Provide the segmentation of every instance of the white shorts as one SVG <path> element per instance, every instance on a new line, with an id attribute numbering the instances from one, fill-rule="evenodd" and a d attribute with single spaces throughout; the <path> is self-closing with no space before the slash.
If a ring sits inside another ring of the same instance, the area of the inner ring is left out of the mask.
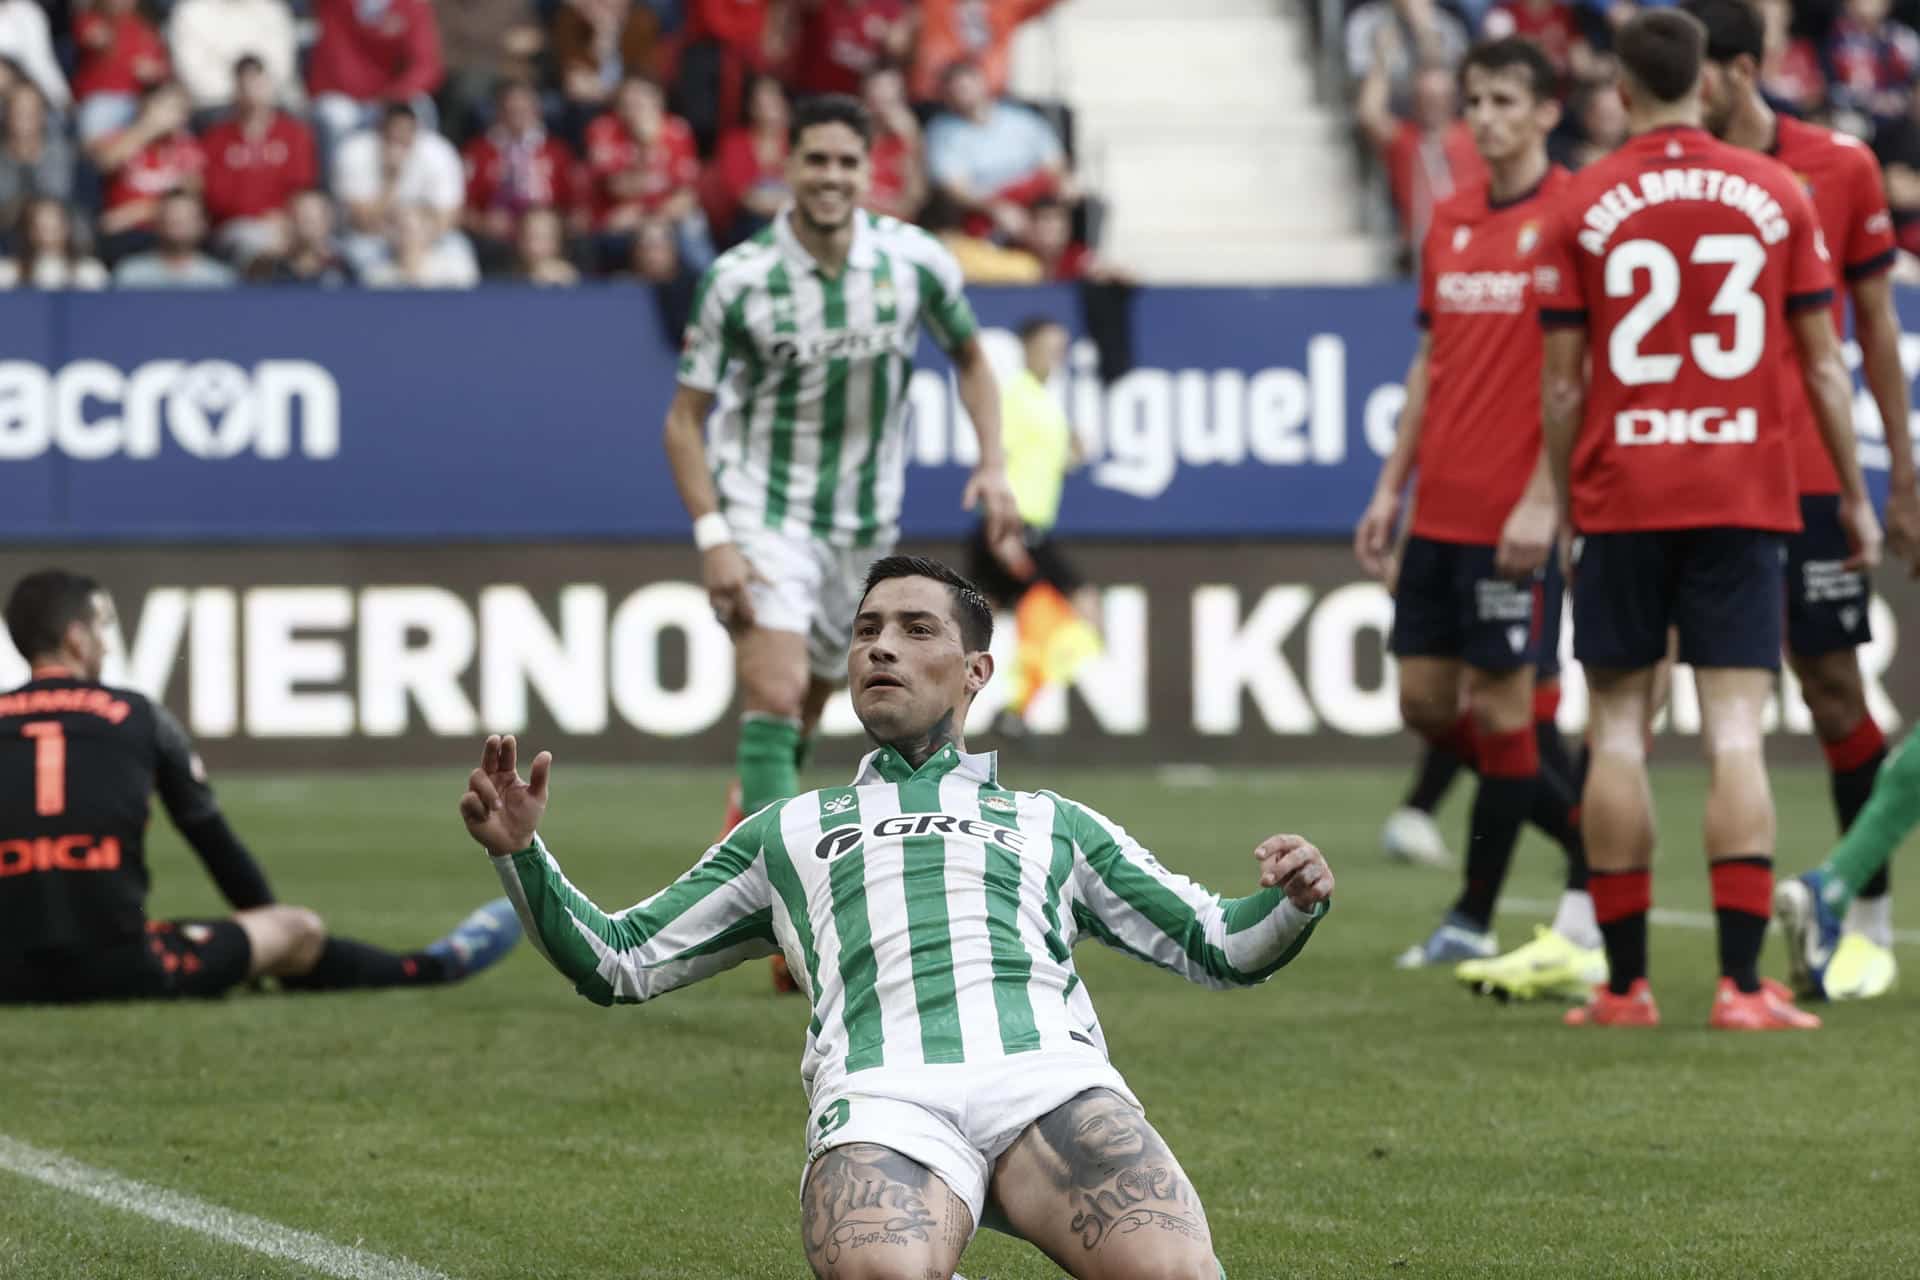
<path id="1" fill-rule="evenodd" d="M 871 563 L 892 551 L 892 537 L 863 548 L 839 547 L 812 537 L 795 537 L 773 529 L 741 522 L 734 525 L 735 543 L 761 580 L 750 585 L 750 598 L 757 626 L 799 633 L 807 638 L 809 669 L 813 676 L 836 683 L 844 683 L 851 628 Z"/>
<path id="2" fill-rule="evenodd" d="M 1037 1120 L 1088 1089 L 1110 1089 L 1138 1109 L 1139 1102 L 1115 1068 L 1094 1049 L 1021 1053 L 992 1062 L 873 1068 L 848 1076 L 815 1098 L 807 1124 L 808 1154 L 801 1180 L 802 1193 L 811 1164 L 836 1146 L 863 1143 L 882 1145 L 928 1168 L 967 1203 L 976 1230 L 980 1225 L 994 1162 Z"/>

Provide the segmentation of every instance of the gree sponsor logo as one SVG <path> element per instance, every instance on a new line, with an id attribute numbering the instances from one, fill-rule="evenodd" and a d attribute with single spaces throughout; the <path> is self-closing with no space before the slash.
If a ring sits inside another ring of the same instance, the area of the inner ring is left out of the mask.
<path id="1" fill-rule="evenodd" d="M 1615 442 L 1622 446 L 1641 446 L 1674 444 L 1743 445 L 1757 441 L 1757 410 L 1745 408 L 1730 412 L 1720 406 L 1690 409 L 1656 410 L 1627 410 L 1615 416 Z"/>
<path id="2" fill-rule="evenodd" d="M 69 835 L 0 841 L 0 878 L 49 871 L 113 871 L 121 866 L 121 846 L 113 836 L 100 841 L 90 835 Z"/>
<path id="3" fill-rule="evenodd" d="M 155 360 L 126 371 L 102 360 L 82 359 L 54 368 L 27 361 L 0 361 L 0 461 L 31 459 L 53 451 L 83 462 L 119 456 L 143 461 L 159 456 L 166 442 L 199 459 L 220 460 L 247 454 L 267 460 L 290 457 L 297 439 L 300 457 L 330 459 L 339 453 L 340 395 L 338 384 L 325 368 L 306 360 L 263 360 L 249 368 L 224 360 Z"/>
<path id="4" fill-rule="evenodd" d="M 942 814 L 910 814 L 880 819 L 862 826 L 844 826 L 825 833 L 814 846 L 814 856 L 820 861 L 831 861 L 853 851 L 869 840 L 894 840 L 927 835 L 958 836 L 996 845 L 1016 853 L 1024 848 L 1026 837 L 1016 830 L 983 821 Z"/>

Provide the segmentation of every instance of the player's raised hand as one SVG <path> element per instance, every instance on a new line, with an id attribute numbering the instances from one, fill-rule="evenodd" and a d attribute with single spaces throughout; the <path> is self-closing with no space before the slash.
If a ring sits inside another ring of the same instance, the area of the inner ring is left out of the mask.
<path id="1" fill-rule="evenodd" d="M 1393 540 L 1399 511 L 1399 495 L 1390 493 L 1375 493 L 1354 532 L 1354 550 L 1360 565 L 1371 577 L 1384 582 L 1391 577 Z"/>
<path id="2" fill-rule="evenodd" d="M 1555 551 L 1557 504 L 1550 499 L 1543 501 L 1523 497 L 1504 521 L 1495 556 L 1495 571 L 1499 576 L 1512 580 L 1524 580 L 1541 571 Z"/>
<path id="3" fill-rule="evenodd" d="M 730 632 L 737 632 L 751 626 L 755 617 L 750 595 L 751 583 L 762 580 L 737 546 L 729 542 L 712 547 L 702 554 L 703 581 L 716 617 Z"/>
<path id="4" fill-rule="evenodd" d="M 512 735 L 493 735 L 486 739 L 479 767 L 470 774 L 467 789 L 460 799 L 459 810 L 469 832 L 489 853 L 500 857 L 529 846 L 546 808 L 552 755 L 542 751 L 532 761 L 527 779 L 520 778 L 517 768 L 517 741 Z"/>
<path id="5" fill-rule="evenodd" d="M 974 470 L 963 493 L 963 509 L 970 511 L 980 509 L 985 526 L 986 540 L 989 546 L 996 546 L 1008 537 L 1020 535 L 1021 524 L 1016 500 L 1004 467 L 982 465 Z"/>
<path id="6" fill-rule="evenodd" d="M 1863 493 L 1857 498 L 1841 497 L 1839 511 L 1840 519 L 1853 553 L 1843 566 L 1850 570 L 1870 569 L 1879 562 L 1882 542 L 1881 530 L 1870 499 Z"/>
<path id="7" fill-rule="evenodd" d="M 1304 837 L 1293 834 L 1279 834 L 1270 837 L 1255 848 L 1254 855 L 1261 865 L 1259 881 L 1262 887 L 1280 886 L 1295 907 L 1307 912 L 1332 896 L 1335 882 L 1333 875 L 1321 852 Z"/>
<path id="8" fill-rule="evenodd" d="M 1920 578 L 1920 489 L 1890 489 L 1884 513 L 1885 533 L 1885 549 L 1888 554 L 1906 563 L 1911 577 Z"/>

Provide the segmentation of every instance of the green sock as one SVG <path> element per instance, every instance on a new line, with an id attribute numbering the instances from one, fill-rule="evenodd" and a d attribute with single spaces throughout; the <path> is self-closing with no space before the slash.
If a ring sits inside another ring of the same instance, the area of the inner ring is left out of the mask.
<path id="1" fill-rule="evenodd" d="M 794 758 L 796 774 L 804 770 L 809 763 L 814 742 L 813 736 L 803 732 L 797 737 Z"/>
<path id="2" fill-rule="evenodd" d="M 1823 895 L 1835 913 L 1844 915 L 1855 894 L 1875 875 L 1920 821 L 1920 723 L 1881 768 L 1867 803 L 1821 869 L 1830 877 Z"/>
<path id="3" fill-rule="evenodd" d="M 782 717 L 749 712 L 742 720 L 736 755 L 736 766 L 742 789 L 741 805 L 744 812 L 751 814 L 773 802 L 796 794 L 798 787 L 796 760 L 801 735 L 796 721 Z"/>

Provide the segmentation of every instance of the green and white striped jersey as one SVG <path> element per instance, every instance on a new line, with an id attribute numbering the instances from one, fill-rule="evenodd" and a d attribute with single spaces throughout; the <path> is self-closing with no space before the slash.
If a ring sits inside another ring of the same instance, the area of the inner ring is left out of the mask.
<path id="1" fill-rule="evenodd" d="M 721 256 L 700 283 L 687 329 L 677 379 L 684 386 L 718 394 L 708 451 L 721 508 L 730 518 L 850 547 L 890 542 L 898 521 L 905 481 L 907 396 L 919 326 L 925 324 L 941 347 L 952 351 L 977 333 L 957 262 L 938 241 L 917 227 L 857 210 L 847 265 L 837 277 L 826 276 L 795 236 L 784 212 L 765 231 Z"/>
<path id="2" fill-rule="evenodd" d="M 998 785 L 994 756 L 963 754 L 948 745 L 916 771 L 890 747 L 869 754 L 852 783 L 774 803 L 746 820 L 670 887 L 626 910 L 608 916 L 570 884 L 542 842 L 494 862 L 533 944 L 589 999 L 604 1005 L 648 1000 L 757 956 L 781 950 L 813 1005 L 802 1072 L 810 1100 L 848 1074 L 884 1067 L 970 1062 L 1085 1044 L 1107 1051 L 1098 1019 L 1071 960 L 1075 942 L 1089 936 L 1213 988 L 1262 983 L 1298 952 L 1326 907 L 1302 913 L 1276 888 L 1225 900 L 1169 869 L 1105 817 L 1052 792 L 1014 792 Z"/>

